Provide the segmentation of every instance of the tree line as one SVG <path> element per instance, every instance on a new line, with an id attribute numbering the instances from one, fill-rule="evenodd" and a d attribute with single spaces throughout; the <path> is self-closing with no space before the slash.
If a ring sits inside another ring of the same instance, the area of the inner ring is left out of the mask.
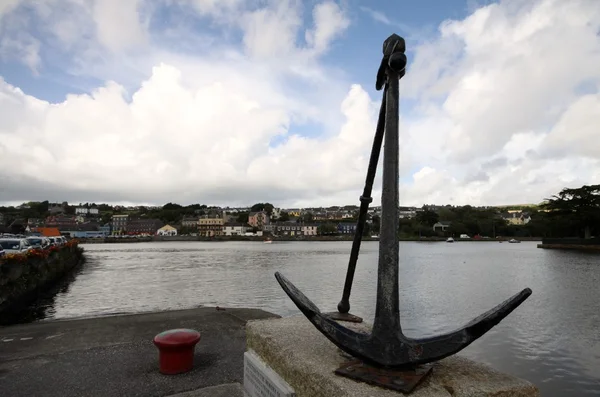
<path id="1" fill-rule="evenodd" d="M 411 219 L 400 219 L 398 233 L 400 237 L 428 237 L 437 235 L 432 226 L 438 222 L 450 222 L 450 226 L 444 234 L 456 236 L 462 234 L 486 236 L 523 237 L 583 237 L 587 238 L 600 235 L 600 185 L 585 185 L 578 188 L 565 188 L 558 193 L 546 199 L 538 206 L 521 208 L 530 213 L 531 221 L 522 225 L 512 225 L 503 218 L 497 208 L 478 208 L 467 205 L 459 207 L 445 206 L 434 212 L 426 208 Z M 167 224 L 177 224 L 185 217 L 198 217 L 217 213 L 218 208 L 200 204 L 182 205 L 170 202 L 160 207 L 141 207 L 125 212 L 134 217 L 156 218 Z M 0 211 L 4 216 L 4 226 L 8 225 L 16 219 L 45 218 L 49 215 L 49 201 L 27 203 L 26 208 L 0 206 Z M 77 205 L 64 204 L 63 210 L 68 215 L 74 215 L 76 207 L 99 208 L 99 224 L 109 223 L 113 214 L 125 213 L 120 207 L 106 204 L 84 203 Z M 266 202 L 252 205 L 249 211 L 234 214 L 236 222 L 247 223 L 250 212 L 264 211 L 271 216 L 275 215 L 273 204 Z M 338 222 L 356 222 L 356 217 L 333 222 L 324 221 L 320 227 L 321 234 L 336 234 Z M 365 235 L 375 234 L 379 232 L 380 218 L 374 215 L 365 227 Z M 294 221 L 307 223 L 314 222 L 313 213 L 307 212 Z M 293 220 L 287 212 L 281 211 L 278 218 L 272 219 L 279 221 Z"/>

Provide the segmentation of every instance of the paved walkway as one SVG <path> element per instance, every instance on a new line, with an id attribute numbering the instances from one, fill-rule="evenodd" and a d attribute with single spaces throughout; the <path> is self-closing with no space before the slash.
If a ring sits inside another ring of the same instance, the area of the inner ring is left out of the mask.
<path id="1" fill-rule="evenodd" d="M 231 309 L 200 308 L 196 309 L 76 320 L 43 322 L 5 327 L 0 327 L 0 385 L 1 395 L 16 397 L 23 396 L 67 397 L 72 396 L 166 396 L 219 385 L 213 392 L 239 389 L 239 383 L 243 383 L 243 354 L 245 350 L 245 333 L 244 326 L 247 320 L 278 317 L 270 313 L 254 309 Z M 191 372 L 174 376 L 161 375 L 158 371 L 158 351 L 151 341 L 158 332 L 173 328 L 192 328 L 201 332 L 202 338 L 196 347 L 195 364 Z M 206 389 L 207 395 L 198 391 L 183 396 L 199 396 L 210 395 L 210 389 Z"/>

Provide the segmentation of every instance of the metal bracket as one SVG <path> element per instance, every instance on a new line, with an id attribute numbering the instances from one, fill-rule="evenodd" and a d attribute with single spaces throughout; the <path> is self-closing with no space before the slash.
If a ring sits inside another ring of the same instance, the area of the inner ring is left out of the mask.
<path id="1" fill-rule="evenodd" d="M 432 364 L 425 364 L 411 370 L 398 370 L 373 367 L 365 364 L 359 360 L 353 360 L 343 364 L 334 372 L 338 375 L 350 378 L 354 380 L 401 392 L 407 394 L 412 392 L 432 371 Z"/>
<path id="2" fill-rule="evenodd" d="M 324 315 L 335 321 L 340 321 L 358 323 L 362 323 L 363 319 L 360 317 L 349 313 L 331 312 L 329 313 L 324 313 Z"/>

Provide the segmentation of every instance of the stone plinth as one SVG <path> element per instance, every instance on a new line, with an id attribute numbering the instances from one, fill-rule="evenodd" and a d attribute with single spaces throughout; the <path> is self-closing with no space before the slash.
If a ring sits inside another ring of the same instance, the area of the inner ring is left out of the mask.
<path id="1" fill-rule="evenodd" d="M 263 361 L 283 378 L 295 391 L 297 397 L 389 397 L 402 395 L 401 393 L 362 383 L 334 374 L 334 370 L 349 359 L 346 355 L 317 330 L 304 316 L 295 316 L 287 318 L 251 321 L 246 324 L 247 349 L 254 351 Z M 432 373 L 409 395 L 417 397 L 539 397 L 539 391 L 534 385 L 526 381 L 495 370 L 486 365 L 458 356 L 453 356 L 435 364 Z M 365 330 L 367 325 L 359 324 L 353 326 Z M 352 327 L 351 323 L 343 323 L 347 327 Z"/>

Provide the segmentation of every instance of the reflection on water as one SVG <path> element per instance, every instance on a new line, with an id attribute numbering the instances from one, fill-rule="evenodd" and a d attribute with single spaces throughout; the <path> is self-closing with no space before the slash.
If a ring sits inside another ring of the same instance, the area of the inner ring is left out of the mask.
<path id="1" fill-rule="evenodd" d="M 600 313 L 599 309 L 600 255 L 537 249 L 535 243 L 501 244 L 487 243 L 401 243 L 401 269 L 400 273 L 402 324 L 408 336 L 425 336 L 447 331 L 462 325 L 525 287 L 532 287 L 533 295 L 498 326 L 463 351 L 464 355 L 488 363 L 501 370 L 527 379 L 539 386 L 544 396 L 583 396 L 600 394 Z M 270 244 L 240 242 L 182 243 L 146 243 L 85 246 L 88 260 L 74 281 L 51 298 L 41 302 L 34 308 L 38 315 L 26 320 L 41 318 L 61 318 L 196 307 L 202 305 L 257 307 L 285 316 L 299 313 L 272 275 L 279 270 L 324 311 L 334 310 L 340 298 L 350 250 L 350 242 L 278 242 Z M 351 297 L 351 312 L 371 320 L 374 312 L 378 243 L 363 242 Z"/>

